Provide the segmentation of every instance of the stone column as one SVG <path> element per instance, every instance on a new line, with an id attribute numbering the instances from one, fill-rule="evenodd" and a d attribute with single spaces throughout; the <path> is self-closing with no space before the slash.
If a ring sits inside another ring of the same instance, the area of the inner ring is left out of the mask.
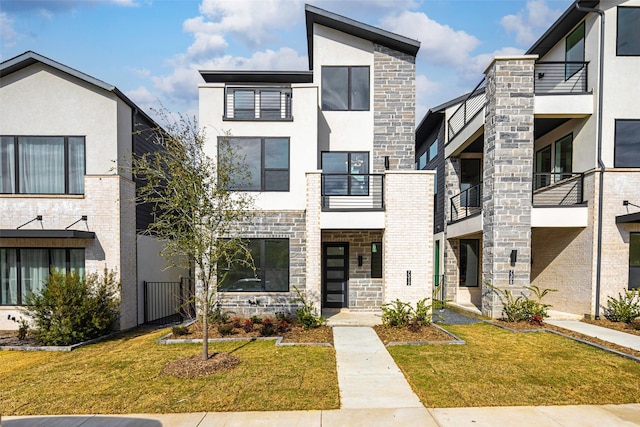
<path id="1" fill-rule="evenodd" d="M 510 289 L 516 296 L 530 283 L 532 187 L 534 144 L 534 69 L 536 56 L 520 56 L 516 57 L 496 57 L 486 71 L 486 93 L 483 180 L 483 281 L 501 289 Z M 483 284 L 482 313 L 493 318 L 502 316 L 502 304 L 496 292 Z M 512 251 L 517 251 L 517 261 L 512 265 L 510 258 Z"/>
<path id="2" fill-rule="evenodd" d="M 456 301 L 459 278 L 459 263 L 458 259 L 459 239 L 450 239 L 446 238 L 443 249 L 444 263 L 445 286 L 446 292 L 445 299 Z M 450 199 L 460 192 L 460 163 L 459 158 L 453 157 L 445 159 L 445 195 L 444 210 L 445 222 L 448 223 L 451 219 Z"/>

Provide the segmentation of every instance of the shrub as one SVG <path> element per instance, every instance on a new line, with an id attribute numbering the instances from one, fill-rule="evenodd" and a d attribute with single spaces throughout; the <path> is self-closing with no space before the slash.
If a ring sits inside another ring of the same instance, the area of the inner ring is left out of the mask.
<path id="1" fill-rule="evenodd" d="M 253 331 L 253 326 L 254 328 L 253 321 L 249 319 L 248 320 L 247 318 L 244 322 L 243 329 L 246 333 Z"/>
<path id="2" fill-rule="evenodd" d="M 210 314 L 209 319 L 212 324 L 223 324 L 228 322 L 230 317 L 228 313 L 222 311 L 217 305 L 218 304 L 212 304 L 214 305 L 210 305 L 210 307 L 216 307 L 211 310 Z"/>
<path id="3" fill-rule="evenodd" d="M 431 324 L 432 318 L 432 308 L 431 304 L 427 304 L 428 298 L 424 298 L 416 303 L 416 308 L 413 312 L 413 319 L 421 326 L 427 326 Z"/>
<path id="4" fill-rule="evenodd" d="M 219 324 L 217 328 L 218 331 L 223 337 L 232 334 L 234 329 L 233 325 L 229 323 L 225 323 L 223 324 Z"/>
<path id="5" fill-rule="evenodd" d="M 99 337 L 109 332 L 118 317 L 119 309 L 118 289 L 120 285 L 117 281 L 114 272 L 110 272 L 105 268 L 103 276 L 100 277 L 96 274 L 90 274 L 83 280 L 74 271 L 68 274 L 52 270 L 40 294 L 27 294 L 25 311 L 33 320 L 33 336 L 40 343 L 46 345 L 68 345 Z"/>
<path id="6" fill-rule="evenodd" d="M 604 308 L 604 314 L 607 319 L 614 322 L 621 322 L 630 323 L 635 318 L 640 316 L 640 290 L 636 289 L 634 290 L 626 290 L 622 293 L 619 293 L 617 298 L 609 296 L 607 303 L 608 307 Z"/>
<path id="7" fill-rule="evenodd" d="M 277 329 L 278 333 L 283 333 L 288 331 L 291 329 L 290 324 L 287 320 L 281 319 L 283 320 L 279 320 L 278 323 Z"/>
<path id="8" fill-rule="evenodd" d="M 283 320 L 289 323 L 292 323 L 293 319 L 291 314 L 290 313 L 282 312 L 276 312 L 275 314 L 277 322 L 278 321 L 283 321 Z"/>
<path id="9" fill-rule="evenodd" d="M 401 328 L 407 326 L 411 318 L 411 307 L 409 303 L 405 303 L 397 299 L 390 303 L 384 304 L 381 308 L 383 312 L 382 319 L 383 325 Z"/>
<path id="10" fill-rule="evenodd" d="M 498 295 L 503 306 L 503 320 L 510 322 L 526 321 L 532 323 L 537 323 L 541 324 L 543 319 L 548 317 L 548 310 L 552 305 L 542 303 L 542 298 L 546 296 L 549 292 L 557 291 L 553 289 L 546 289 L 542 290 L 536 286 L 524 287 L 537 297 L 537 301 L 530 298 L 523 294 L 515 297 L 510 289 L 502 289 L 495 287 L 485 281 L 485 285 L 494 290 Z"/>
<path id="11" fill-rule="evenodd" d="M 261 324 L 262 322 L 262 318 L 256 315 L 252 315 L 251 318 L 251 322 L 252 320 L 253 324 Z"/>
<path id="12" fill-rule="evenodd" d="M 271 336 L 275 334 L 275 328 L 271 319 L 269 318 L 264 318 L 260 329 L 260 335 L 266 337 Z"/>
<path id="13" fill-rule="evenodd" d="M 172 327 L 172 334 L 175 336 L 180 336 L 187 335 L 189 332 L 189 330 L 187 326 L 183 325 L 177 325 Z"/>
<path id="14" fill-rule="evenodd" d="M 17 331 L 17 336 L 18 340 L 22 341 L 25 340 L 28 334 L 30 329 L 29 324 L 27 320 L 23 318 L 19 318 L 21 319 L 17 322 L 19 323 L 19 327 Z"/>
<path id="15" fill-rule="evenodd" d="M 303 306 L 297 310 L 296 315 L 296 321 L 300 324 L 306 329 L 316 328 L 324 324 L 325 320 L 320 316 L 315 315 L 314 312 L 315 310 L 313 302 L 307 302 L 302 295 L 298 288 L 294 286 L 294 290 L 295 290 L 298 296 L 291 301 L 292 303 L 301 302 Z"/>
<path id="16" fill-rule="evenodd" d="M 239 329 L 243 327 L 243 319 L 240 317 L 234 317 L 232 320 L 232 324 L 234 328 L 238 328 Z"/>

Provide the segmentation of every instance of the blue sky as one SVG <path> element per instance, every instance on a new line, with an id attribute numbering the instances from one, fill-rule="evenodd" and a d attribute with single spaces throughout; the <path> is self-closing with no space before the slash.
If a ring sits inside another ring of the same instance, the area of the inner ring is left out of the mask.
<path id="1" fill-rule="evenodd" d="M 304 10 L 304 1 L 289 0 L 0 0 L 0 61 L 31 50 L 116 86 L 144 109 L 163 105 L 172 111 L 197 115 L 197 85 L 202 80 L 197 70 L 263 69 L 308 70 Z M 421 41 L 422 45 L 416 61 L 417 121 L 430 108 L 472 89 L 480 80 L 484 69 L 495 54 L 523 53 L 555 20 L 571 4 L 572 0 L 306 0 L 309 4 Z"/>

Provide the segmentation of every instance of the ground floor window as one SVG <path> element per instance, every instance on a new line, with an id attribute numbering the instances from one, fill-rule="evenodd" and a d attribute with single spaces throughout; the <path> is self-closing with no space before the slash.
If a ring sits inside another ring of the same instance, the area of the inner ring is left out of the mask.
<path id="1" fill-rule="evenodd" d="M 0 305 L 23 305 L 27 295 L 32 292 L 37 293 L 42 289 L 48 277 L 51 268 L 67 272 L 74 271 L 84 278 L 85 270 L 85 256 L 84 249 L 44 248 L 0 248 Z"/>
<path id="2" fill-rule="evenodd" d="M 475 239 L 464 239 L 460 241 L 460 263 L 459 286 L 464 287 L 477 287 L 479 284 L 479 240 Z"/>
<path id="3" fill-rule="evenodd" d="M 251 266 L 244 262 L 237 262 L 224 266 L 218 266 L 218 287 L 220 291 L 243 292 L 289 292 L 289 239 L 251 239 L 247 243 L 255 265 Z"/>
<path id="4" fill-rule="evenodd" d="M 383 273 L 382 242 L 375 242 L 371 244 L 371 278 L 383 278 Z"/>
<path id="5" fill-rule="evenodd" d="M 640 233 L 630 233 L 629 256 L 629 274 L 628 287 L 629 289 L 640 288 Z"/>

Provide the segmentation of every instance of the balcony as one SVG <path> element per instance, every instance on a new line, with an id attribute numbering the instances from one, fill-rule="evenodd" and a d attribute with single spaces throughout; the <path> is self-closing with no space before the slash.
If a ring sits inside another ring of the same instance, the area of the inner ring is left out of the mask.
<path id="1" fill-rule="evenodd" d="M 576 94 L 587 93 L 588 73 L 588 62 L 562 62 L 540 61 L 535 63 L 534 93 L 537 95 L 554 94 L 552 95 L 567 94 Z"/>
<path id="2" fill-rule="evenodd" d="M 482 211 L 482 182 L 465 190 L 454 196 L 450 200 L 450 212 L 449 223 L 452 223 L 461 220 L 479 213 Z"/>
<path id="3" fill-rule="evenodd" d="M 486 83 L 486 79 L 483 79 L 469 94 L 460 106 L 456 110 L 449 119 L 447 123 L 448 134 L 449 136 L 448 140 L 451 141 L 466 125 L 482 111 L 486 102 L 485 87 Z"/>
<path id="4" fill-rule="evenodd" d="M 290 87 L 236 86 L 226 88 L 224 120 L 261 121 L 289 121 L 293 120 L 292 113 L 292 93 Z"/>
<path id="5" fill-rule="evenodd" d="M 323 211 L 384 211 L 384 175 L 378 174 L 322 174 L 321 179 L 321 193 L 322 197 L 321 204 Z"/>
<path id="6" fill-rule="evenodd" d="M 584 174 L 580 173 L 555 173 L 534 173 L 534 189 L 532 197 L 533 206 L 565 206 L 583 204 L 583 198 Z"/>

